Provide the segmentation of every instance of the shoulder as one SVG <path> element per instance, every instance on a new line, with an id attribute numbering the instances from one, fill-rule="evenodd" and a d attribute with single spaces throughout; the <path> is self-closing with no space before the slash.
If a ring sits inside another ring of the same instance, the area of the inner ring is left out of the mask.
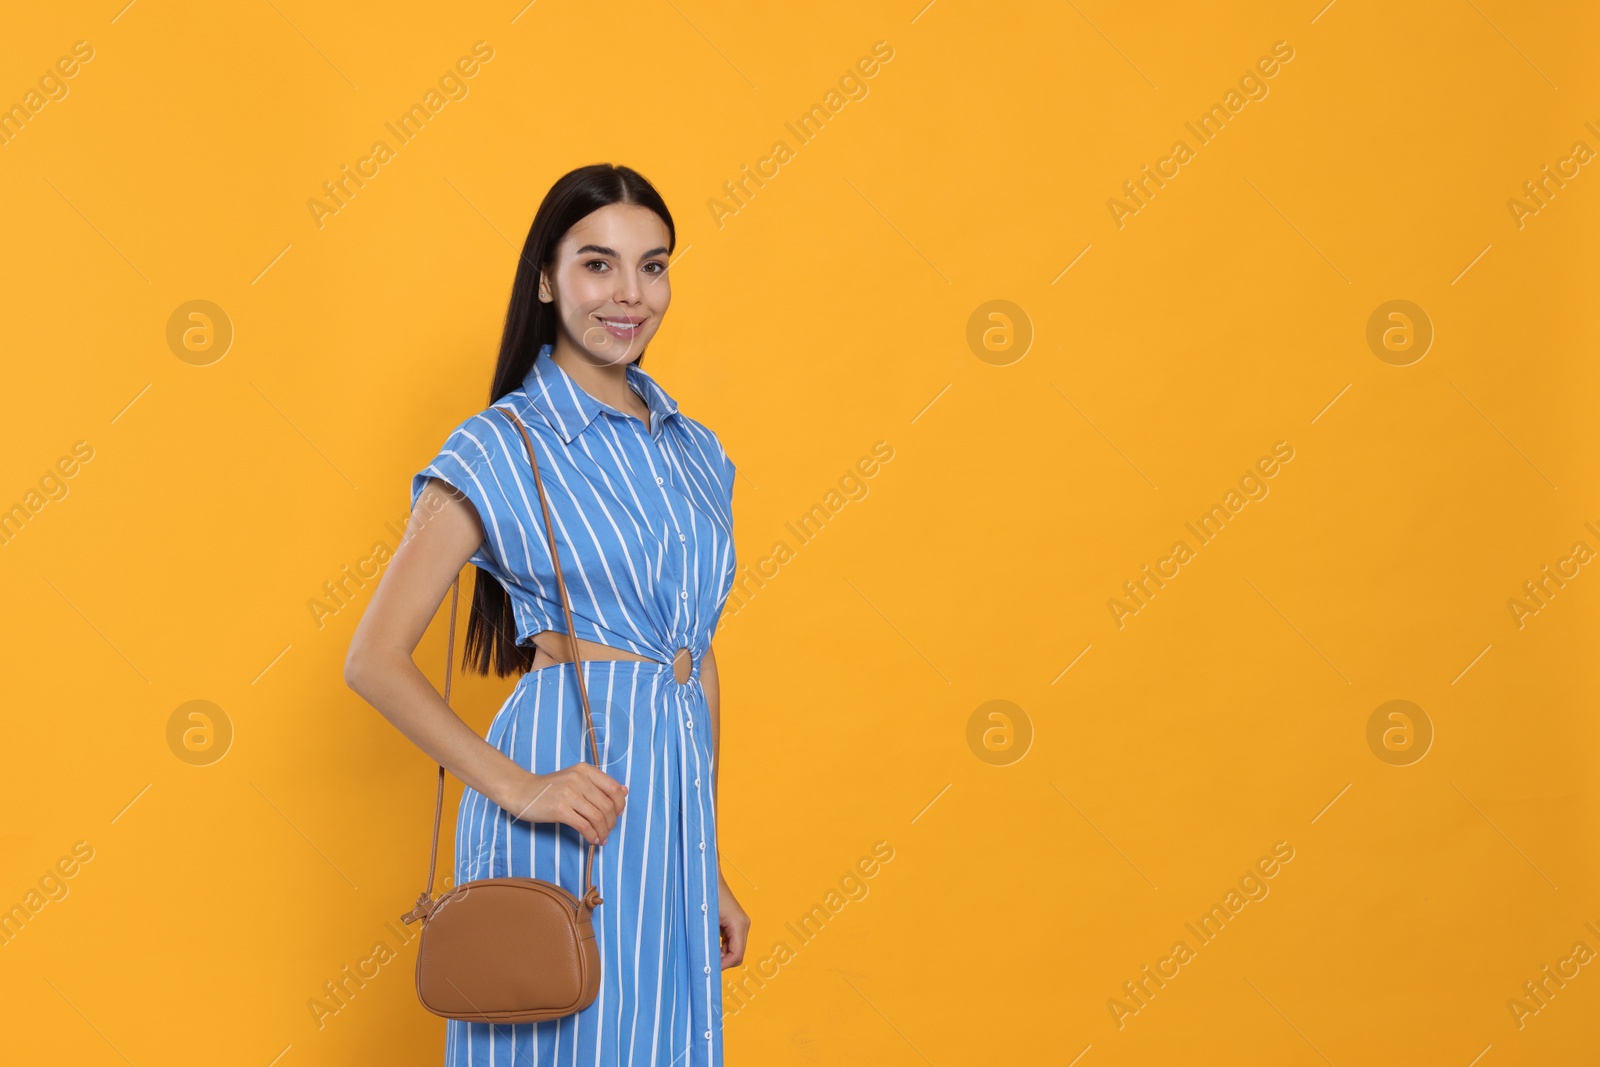
<path id="1" fill-rule="evenodd" d="M 525 454 L 519 424 L 534 442 L 545 445 L 558 434 L 536 407 L 520 387 L 488 407 L 467 417 L 452 428 L 446 437 L 442 451 L 497 464 L 508 457 L 513 461 Z"/>
<path id="2" fill-rule="evenodd" d="M 449 431 L 440 450 L 440 459 L 450 459 L 474 469 L 492 464 L 507 452 L 509 441 L 516 438 L 515 430 L 505 415 L 489 408 L 466 417 Z"/>
<path id="3" fill-rule="evenodd" d="M 517 421 L 507 417 L 507 409 L 515 414 L 541 453 L 549 449 L 549 439 L 554 433 L 524 396 L 509 394 L 489 407 L 467 416 L 451 428 L 430 463 L 413 477 L 414 499 L 428 478 L 439 478 L 467 494 L 481 511 L 494 510 L 502 498 L 516 496 L 520 470 L 527 465 L 527 449 L 517 428 Z"/>
<path id="4" fill-rule="evenodd" d="M 679 410 L 677 416 L 684 439 L 689 443 L 690 447 L 698 449 L 714 469 L 726 468 L 730 475 L 733 468 L 733 464 L 718 434 L 703 423 Z"/>

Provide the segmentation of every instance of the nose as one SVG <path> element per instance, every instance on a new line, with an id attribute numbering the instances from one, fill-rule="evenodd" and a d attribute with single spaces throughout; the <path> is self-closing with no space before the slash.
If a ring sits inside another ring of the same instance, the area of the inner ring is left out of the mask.
<path id="1" fill-rule="evenodd" d="M 637 274 L 629 271 L 618 271 L 614 292 L 614 300 L 620 304 L 638 304 L 642 298 L 642 291 Z"/>

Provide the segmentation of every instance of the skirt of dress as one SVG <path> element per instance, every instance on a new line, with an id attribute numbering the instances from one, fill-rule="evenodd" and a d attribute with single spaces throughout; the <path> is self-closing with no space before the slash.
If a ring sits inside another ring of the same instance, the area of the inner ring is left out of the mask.
<path id="1" fill-rule="evenodd" d="M 587 757 L 630 789 L 623 814 L 596 856 L 596 882 L 603 900 L 593 917 L 603 976 L 596 1001 L 581 1012 L 547 1022 L 507 1025 L 447 1020 L 445 1067 L 532 1067 L 536 1065 L 722 1067 L 723 1049 L 715 815 L 712 790 L 710 721 L 697 669 L 686 684 L 676 682 L 670 666 L 652 661 L 602 660 L 552 665 L 524 675 L 487 730 L 487 740 L 524 768 L 545 774 L 583 760 L 584 728 L 575 670 L 584 670 L 601 757 Z M 585 844 L 571 826 L 518 820 L 470 787 L 464 790 L 457 818 L 455 881 L 514 876 L 541 878 L 581 895 Z"/>

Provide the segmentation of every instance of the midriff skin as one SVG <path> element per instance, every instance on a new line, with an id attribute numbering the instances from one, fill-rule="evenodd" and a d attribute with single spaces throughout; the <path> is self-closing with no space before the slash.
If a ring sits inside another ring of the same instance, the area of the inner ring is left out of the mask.
<path id="1" fill-rule="evenodd" d="M 533 636 L 536 652 L 530 670 L 537 670 L 543 667 L 570 660 L 569 645 L 565 634 L 555 631 L 543 631 Z M 578 638 L 579 655 L 584 660 L 636 660 L 659 662 L 630 651 L 585 639 Z"/>

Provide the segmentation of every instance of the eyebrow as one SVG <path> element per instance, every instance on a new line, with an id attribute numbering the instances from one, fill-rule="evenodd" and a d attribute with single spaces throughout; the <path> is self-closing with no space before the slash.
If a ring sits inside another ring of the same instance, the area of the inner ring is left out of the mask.
<path id="1" fill-rule="evenodd" d="M 574 254 L 579 256 L 592 252 L 618 259 L 623 258 L 615 250 L 608 247 L 592 244 L 588 244 L 577 249 Z M 641 260 L 650 258 L 655 256 L 668 254 L 669 250 L 665 247 L 658 247 L 648 251 L 640 256 Z"/>

